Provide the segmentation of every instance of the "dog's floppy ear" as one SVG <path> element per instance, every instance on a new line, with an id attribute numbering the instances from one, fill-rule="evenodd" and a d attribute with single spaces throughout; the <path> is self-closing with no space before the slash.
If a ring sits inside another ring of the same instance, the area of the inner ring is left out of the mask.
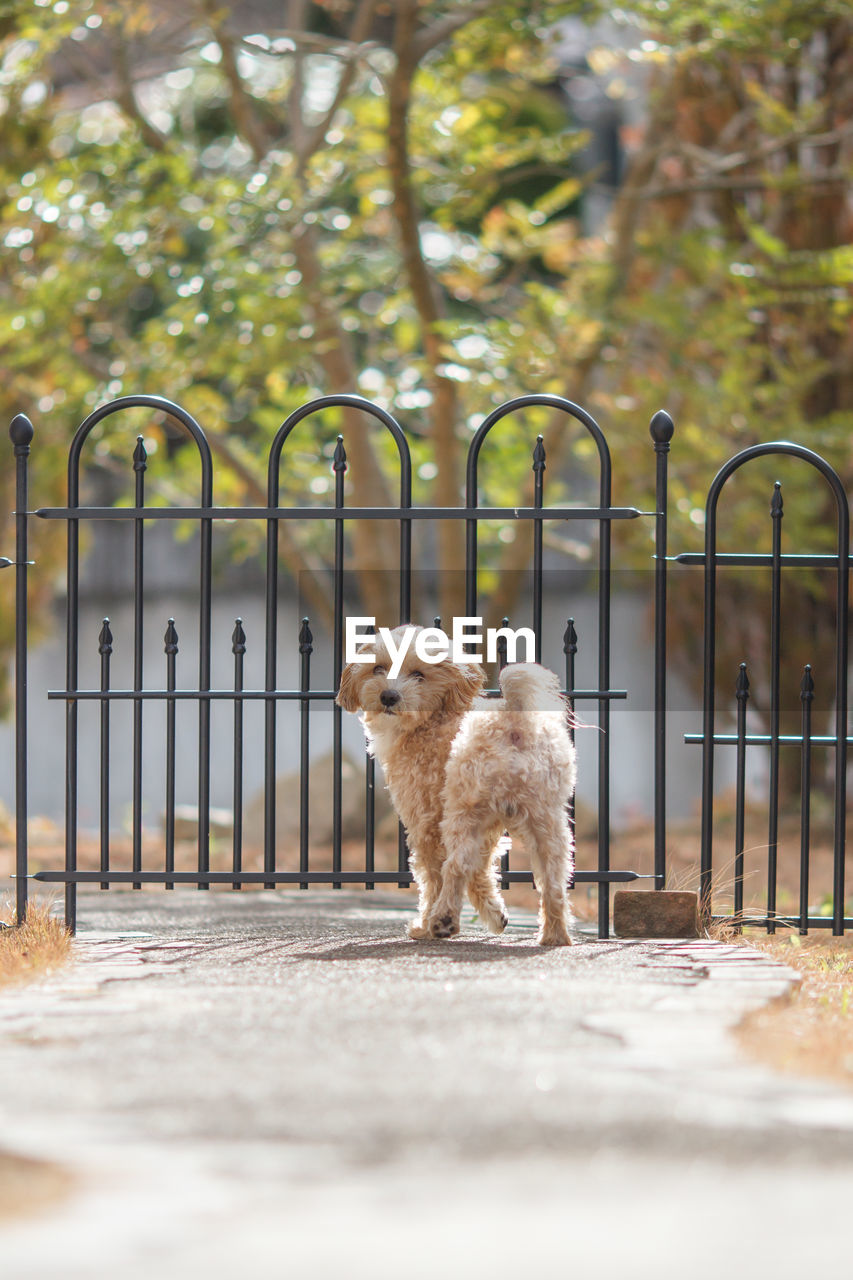
<path id="1" fill-rule="evenodd" d="M 485 675 L 481 664 L 461 664 L 449 662 L 440 666 L 447 683 L 447 690 L 445 694 L 445 704 L 450 712 L 461 714 L 465 712 L 481 691 L 485 683 Z"/>
<path id="2" fill-rule="evenodd" d="M 356 712 L 361 709 L 360 693 L 361 689 L 361 680 L 365 670 L 364 664 L 358 663 L 351 663 L 342 671 L 336 703 L 348 712 Z"/>

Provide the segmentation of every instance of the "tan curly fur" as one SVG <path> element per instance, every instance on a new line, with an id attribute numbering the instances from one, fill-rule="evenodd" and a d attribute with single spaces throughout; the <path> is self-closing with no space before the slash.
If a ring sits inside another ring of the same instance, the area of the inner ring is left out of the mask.
<path id="1" fill-rule="evenodd" d="M 498 839 L 505 829 L 522 840 L 529 852 L 540 899 L 540 945 L 569 945 L 567 889 L 573 869 L 573 840 L 565 809 L 575 783 L 575 755 L 568 731 L 568 711 L 555 674 L 536 664 L 515 664 L 504 669 L 499 680 L 504 697 L 490 701 L 480 697 L 484 679 L 481 667 L 444 661 L 425 665 L 410 646 L 397 679 L 389 679 L 390 657 L 378 637 L 369 645 L 376 662 L 349 664 L 342 674 L 337 701 L 346 711 L 361 711 L 369 751 L 380 760 L 395 809 L 408 834 L 411 869 L 420 892 L 419 914 L 408 930 L 412 939 L 443 938 L 458 934 L 460 911 L 465 890 L 486 928 L 498 934 L 507 926 L 507 913 L 499 891 Z M 404 628 L 392 632 L 396 644 Z"/>

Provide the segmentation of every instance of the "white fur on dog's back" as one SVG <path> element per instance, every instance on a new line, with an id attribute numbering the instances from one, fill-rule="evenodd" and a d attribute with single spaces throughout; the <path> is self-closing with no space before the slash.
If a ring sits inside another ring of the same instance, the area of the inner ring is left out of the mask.
<path id="1" fill-rule="evenodd" d="M 464 717 L 451 748 L 451 757 L 463 791 L 491 794 L 499 806 L 517 802 L 520 790 L 528 786 L 537 806 L 547 794 L 567 802 L 575 784 L 575 752 L 569 734 L 568 706 L 561 694 L 558 676 L 537 664 L 520 663 L 505 667 L 499 678 L 503 698 L 483 701 Z"/>

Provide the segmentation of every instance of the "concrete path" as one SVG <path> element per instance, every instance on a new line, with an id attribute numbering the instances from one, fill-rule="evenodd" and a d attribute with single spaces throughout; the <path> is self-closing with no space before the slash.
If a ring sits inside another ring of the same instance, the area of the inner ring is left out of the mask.
<path id="1" fill-rule="evenodd" d="M 600 942 L 584 935 L 573 949 L 540 950 L 528 919 L 517 915 L 501 940 L 471 928 L 449 943 L 413 944 L 403 938 L 412 895 L 353 892 L 82 894 L 77 962 L 53 981 L 0 994 L 0 1147 L 60 1162 L 77 1175 L 74 1194 L 39 1217 L 0 1225 L 0 1260 L 8 1279 L 67 1278 L 355 1277 L 572 1275 L 717 1278 L 731 1269 L 760 1278 L 846 1274 L 853 1175 L 853 1096 L 823 1084 L 782 1078 L 740 1059 L 728 1031 L 745 1012 L 785 993 L 794 975 L 748 949 L 707 942 Z"/>

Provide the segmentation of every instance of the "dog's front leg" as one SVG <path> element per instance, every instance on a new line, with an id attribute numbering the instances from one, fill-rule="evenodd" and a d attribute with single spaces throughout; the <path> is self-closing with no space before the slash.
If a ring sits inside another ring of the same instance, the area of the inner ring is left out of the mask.
<path id="1" fill-rule="evenodd" d="M 419 891 L 418 916 L 408 925 L 408 936 L 414 940 L 424 940 L 432 937 L 429 922 L 433 912 L 434 905 L 442 889 L 441 871 L 442 851 L 440 845 L 428 839 L 410 851 L 410 867 Z"/>
<path id="2" fill-rule="evenodd" d="M 460 916 L 467 876 L 461 865 L 450 855 L 444 863 L 441 876 L 441 891 L 431 910 L 430 916 L 424 918 L 431 937 L 438 939 L 448 938 L 460 932 Z"/>

